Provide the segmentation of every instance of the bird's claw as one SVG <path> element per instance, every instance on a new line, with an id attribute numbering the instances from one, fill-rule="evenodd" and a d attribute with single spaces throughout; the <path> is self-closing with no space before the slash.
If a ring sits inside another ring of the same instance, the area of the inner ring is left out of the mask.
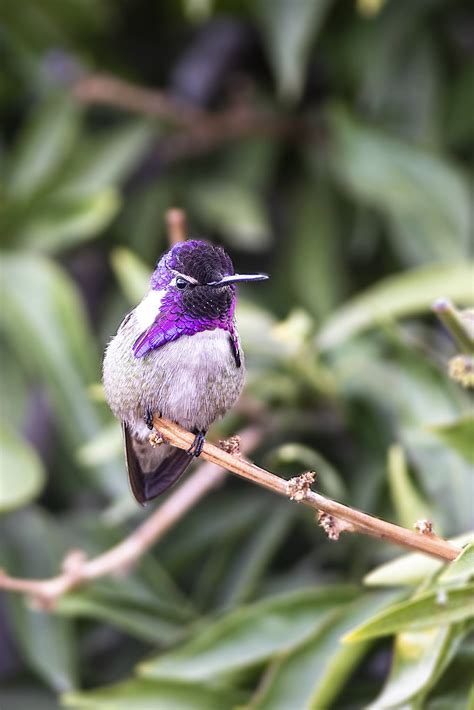
<path id="1" fill-rule="evenodd" d="M 147 427 L 150 431 L 152 431 L 154 427 L 153 420 L 154 415 L 151 409 L 147 408 L 144 418 L 145 423 Z"/>
<path id="2" fill-rule="evenodd" d="M 199 457 L 202 452 L 205 441 L 205 434 L 202 432 L 198 432 L 196 435 L 194 440 L 191 446 L 188 450 L 187 453 L 195 457 Z"/>

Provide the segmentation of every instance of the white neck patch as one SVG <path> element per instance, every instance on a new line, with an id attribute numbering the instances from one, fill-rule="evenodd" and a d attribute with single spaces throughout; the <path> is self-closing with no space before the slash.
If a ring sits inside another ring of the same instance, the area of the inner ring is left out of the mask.
<path id="1" fill-rule="evenodd" d="M 162 300 L 167 291 L 163 290 L 150 290 L 149 292 L 135 309 L 135 317 L 140 327 L 144 330 L 150 327 L 158 315 L 159 314 Z"/>

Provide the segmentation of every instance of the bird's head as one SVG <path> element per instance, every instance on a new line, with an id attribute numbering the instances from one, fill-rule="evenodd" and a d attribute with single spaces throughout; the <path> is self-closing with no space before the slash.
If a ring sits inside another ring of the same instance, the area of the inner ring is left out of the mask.
<path id="1" fill-rule="evenodd" d="M 151 290 L 135 310 L 136 318 L 144 330 L 133 346 L 135 357 L 142 357 L 152 350 L 180 337 L 218 328 L 224 329 L 234 336 L 235 330 L 233 320 L 236 301 L 236 284 L 247 281 L 259 281 L 269 278 L 264 274 L 235 274 L 231 259 L 223 248 L 198 240 L 190 240 L 177 244 L 164 254 L 157 264 L 151 278 Z"/>
<path id="2" fill-rule="evenodd" d="M 236 274 L 230 257 L 222 247 L 198 240 L 189 240 L 175 245 L 160 259 L 152 276 L 151 285 L 153 290 L 166 291 L 168 298 L 176 303 L 185 316 L 200 319 L 220 320 L 234 314 L 236 291 L 235 285 L 240 282 L 251 281 L 259 281 L 268 278 L 265 274 Z"/>

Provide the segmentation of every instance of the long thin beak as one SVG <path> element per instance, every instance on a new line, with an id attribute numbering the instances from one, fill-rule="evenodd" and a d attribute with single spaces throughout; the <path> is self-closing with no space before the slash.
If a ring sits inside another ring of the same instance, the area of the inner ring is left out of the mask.
<path id="1" fill-rule="evenodd" d="M 228 284 L 241 282 L 262 281 L 269 278 L 268 274 L 258 273 L 256 274 L 237 274 L 229 275 L 224 277 L 218 281 L 211 282 L 206 285 L 211 286 L 216 286 L 214 287 L 224 286 Z"/>

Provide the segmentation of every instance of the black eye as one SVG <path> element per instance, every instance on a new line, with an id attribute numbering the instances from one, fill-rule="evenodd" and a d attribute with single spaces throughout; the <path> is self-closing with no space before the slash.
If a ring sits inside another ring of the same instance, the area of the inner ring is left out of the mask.
<path id="1" fill-rule="evenodd" d="M 184 290 L 189 284 L 189 282 L 185 279 L 181 277 L 177 277 L 176 280 L 176 287 L 180 290 Z"/>

